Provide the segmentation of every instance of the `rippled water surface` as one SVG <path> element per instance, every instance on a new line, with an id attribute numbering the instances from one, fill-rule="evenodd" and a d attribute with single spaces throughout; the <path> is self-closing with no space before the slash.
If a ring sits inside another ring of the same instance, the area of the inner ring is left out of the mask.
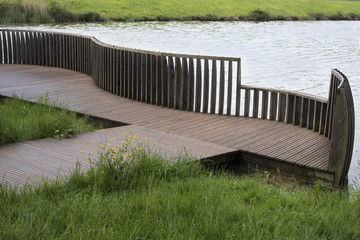
<path id="1" fill-rule="evenodd" d="M 360 173 L 359 159 L 360 139 L 360 127 L 359 123 L 360 113 L 360 21 L 345 22 L 347 21 L 333 22 L 322 21 L 318 22 L 268 22 L 264 23 L 236 22 L 170 22 L 162 23 L 156 22 L 134 23 L 77 24 L 71 25 L 1 26 L 24 29 L 42 30 L 75 33 L 94 36 L 104 42 L 119 46 L 164 52 L 235 57 L 242 57 L 242 83 L 261 86 L 280 88 L 310 93 L 323 97 L 327 97 L 330 77 L 330 70 L 335 67 L 345 73 L 349 79 L 354 97 L 356 113 L 356 133 L 353 158 L 349 174 L 350 180 L 353 181 Z"/>

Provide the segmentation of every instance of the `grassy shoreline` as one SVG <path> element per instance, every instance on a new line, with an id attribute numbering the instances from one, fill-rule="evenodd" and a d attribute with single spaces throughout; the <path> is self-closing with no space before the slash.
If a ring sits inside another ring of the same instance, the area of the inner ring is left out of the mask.
<path id="1" fill-rule="evenodd" d="M 78 239 L 82 238 L 87 239 L 358 239 L 360 235 L 360 191 L 358 190 L 351 196 L 346 192 L 334 191 L 320 182 L 315 187 L 287 186 L 277 187 L 267 184 L 267 176 L 261 175 L 240 178 L 221 171 L 217 172 L 207 169 L 192 158 L 182 155 L 169 160 L 150 150 L 149 146 L 136 142 L 137 149 L 132 147 L 135 133 L 130 133 L 124 144 L 120 139 L 113 140 L 106 151 L 108 144 L 104 143 L 99 155 L 86 157 L 91 169 L 84 173 L 79 166 L 67 178 L 50 183 L 44 183 L 36 188 L 28 187 L 21 189 L 12 188 L 4 184 L 0 184 L 0 239 L 11 239 Z"/>
<path id="2" fill-rule="evenodd" d="M 58 0 L 0 0 L 0 23 L 40 23 L 63 22 L 88 22 L 111 21 L 191 21 L 195 20 L 202 21 L 246 21 L 305 20 L 360 20 L 360 1 L 311 0 L 232 0 L 228 1 L 220 0 L 202 0 L 198 1 L 186 0 L 125 0 L 121 1 L 113 0 L 96 1 L 88 0 L 75 1 L 69 0 L 62 1 Z"/>

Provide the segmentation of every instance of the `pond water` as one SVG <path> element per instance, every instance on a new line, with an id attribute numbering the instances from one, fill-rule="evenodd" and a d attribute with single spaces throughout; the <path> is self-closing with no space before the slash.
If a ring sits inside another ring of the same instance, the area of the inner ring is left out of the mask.
<path id="1" fill-rule="evenodd" d="M 164 52 L 233 57 L 240 57 L 242 61 L 242 83 L 258 86 L 279 88 L 309 93 L 327 98 L 331 69 L 336 68 L 342 71 L 349 79 L 352 88 L 355 104 L 356 132 L 353 158 L 349 173 L 350 183 L 360 176 L 360 152 L 360 127 L 359 123 L 360 111 L 360 21 L 339 21 L 335 22 L 325 21 L 317 22 L 267 22 L 263 23 L 243 22 L 152 22 L 130 23 L 77 24 L 63 25 L 0 25 L 0 27 L 64 32 L 95 36 L 99 40 L 111 44 L 125 47 Z"/>

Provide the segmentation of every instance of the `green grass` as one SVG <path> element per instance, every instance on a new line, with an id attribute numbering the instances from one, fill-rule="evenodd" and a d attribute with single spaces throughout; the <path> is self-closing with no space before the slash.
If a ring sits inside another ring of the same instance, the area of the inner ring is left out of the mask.
<path id="1" fill-rule="evenodd" d="M 56 104 L 50 104 L 48 97 L 41 97 L 33 104 L 24 101 L 16 95 L 13 95 L 13 98 L 5 98 L 0 105 L 0 144 L 2 144 L 32 140 L 50 137 L 60 138 L 65 137 L 71 137 L 75 134 L 83 132 L 92 131 L 98 128 L 88 122 L 88 117 L 79 118 L 76 113 L 67 111 L 64 105 L 62 109 L 58 108 Z"/>
<path id="2" fill-rule="evenodd" d="M 221 239 L 360 239 L 360 196 L 359 189 L 349 197 L 349 193 L 330 190 L 326 185 L 319 183 L 313 187 L 277 187 L 266 184 L 266 176 L 246 177 L 239 178 L 222 172 L 216 172 L 209 170 L 186 155 L 180 155 L 173 159 L 166 159 L 143 144 L 131 141 L 136 137 L 132 136 L 123 142 L 112 141 L 99 146 L 99 153 L 84 155 L 84 160 L 88 159 L 90 167 L 85 173 L 79 166 L 67 178 L 50 183 L 44 183 L 37 187 L 13 188 L 4 184 L 0 186 L 0 239 Z"/>
<path id="3" fill-rule="evenodd" d="M 64 0 L 62 2 L 66 8 L 72 11 L 86 12 L 95 10 L 103 16 L 110 19 L 125 19 L 134 18 L 135 20 L 156 19 L 160 18 L 169 19 L 192 19 L 198 17 L 203 18 L 207 16 L 211 19 L 237 17 L 241 16 L 246 19 L 252 11 L 259 10 L 266 12 L 273 18 L 280 16 L 286 19 L 293 17 L 301 19 L 311 19 L 313 14 L 322 14 L 326 16 L 336 15 L 340 12 L 345 15 L 352 13 L 360 15 L 360 1 L 344 1 L 322 0 L 231 0 L 227 1 L 221 0 L 200 0 L 196 1 L 190 0 L 126 0 L 119 1 L 115 0 L 96 1 L 88 0 L 77 1 Z"/>
<path id="4" fill-rule="evenodd" d="M 107 19 L 125 21 L 160 20 L 250 20 L 254 21 L 277 20 L 360 20 L 360 1 L 341 0 L 231 0 L 227 1 L 221 0 L 200 0 L 196 1 L 190 0 L 114 0 L 93 1 L 95 0 L 81 0 L 77 1 L 69 0 L 0 0 L 0 22 L 60 22 L 83 21 L 87 22 L 96 21 L 103 21 Z"/>

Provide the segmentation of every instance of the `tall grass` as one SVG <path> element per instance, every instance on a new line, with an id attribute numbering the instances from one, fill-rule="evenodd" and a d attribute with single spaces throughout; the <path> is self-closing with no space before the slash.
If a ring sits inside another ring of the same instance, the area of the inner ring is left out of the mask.
<path id="1" fill-rule="evenodd" d="M 221 0 L 200 0 L 196 1 L 190 0 L 105 0 L 101 1 L 85 0 L 76 1 L 70 0 L 0 0 L 0 23 L 19 22 L 73 22 L 80 21 L 87 22 L 112 20 L 125 21 L 133 21 L 156 20 L 164 21 L 175 20 L 203 20 L 207 21 L 238 20 L 262 21 L 273 20 L 360 20 L 360 1 L 309 0 L 231 0 L 227 1 Z"/>
<path id="2" fill-rule="evenodd" d="M 102 17 L 97 13 L 93 11 L 90 12 L 78 13 L 67 10 L 61 3 L 61 1 L 55 2 L 57 1 L 32 0 L 0 0 L 0 23 L 41 23 L 64 22 L 95 22 L 105 21 L 106 19 Z"/>
<path id="3" fill-rule="evenodd" d="M 12 99 L 4 99 L 0 105 L 0 144 L 4 144 L 8 143 L 52 137 L 60 138 L 65 137 L 70 137 L 77 133 L 96 130 L 96 127 L 88 122 L 88 117 L 78 118 L 76 113 L 67 111 L 66 108 L 62 109 L 58 108 L 56 104 L 51 104 L 47 96 L 41 97 L 36 101 L 36 104 L 32 104 L 24 101 L 15 94 Z"/>
<path id="4" fill-rule="evenodd" d="M 264 183 L 261 177 L 250 178 L 246 177 L 240 178 L 221 172 L 215 172 L 207 169 L 189 157 L 181 155 L 171 161 L 150 150 L 146 145 L 132 142 L 133 136 L 115 144 L 115 140 L 95 147 L 99 148 L 99 154 L 85 153 L 84 160 L 89 160 L 90 170 L 84 173 L 79 165 L 68 178 L 50 183 L 44 183 L 36 188 L 27 187 L 20 189 L 0 184 L 0 239 L 168 239 L 360 239 L 360 193 L 356 193 L 352 199 L 344 192 L 332 191 L 325 185 L 319 183 L 315 187 L 279 188 Z"/>

